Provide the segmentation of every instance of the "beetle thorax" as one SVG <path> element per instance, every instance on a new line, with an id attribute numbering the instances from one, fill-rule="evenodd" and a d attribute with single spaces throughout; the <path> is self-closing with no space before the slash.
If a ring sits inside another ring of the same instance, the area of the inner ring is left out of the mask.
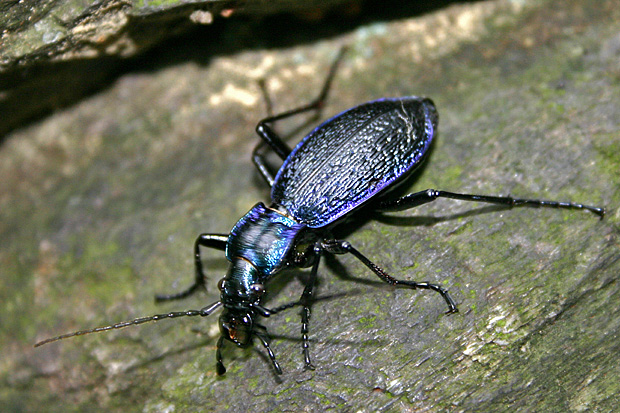
<path id="1" fill-rule="evenodd" d="M 249 312 L 253 304 L 259 304 L 264 293 L 264 289 L 259 271 L 254 265 L 245 259 L 241 258 L 234 258 L 231 263 L 225 278 L 220 281 L 219 286 L 221 294 L 221 301 L 226 309 L 235 312 Z"/>
<path id="2" fill-rule="evenodd" d="M 244 259 L 253 266 L 255 270 L 245 269 L 246 274 L 230 274 L 240 280 L 242 289 L 247 278 L 254 277 L 254 281 L 258 280 L 263 281 L 289 265 L 289 254 L 299 233 L 303 230 L 304 226 L 277 209 L 265 207 L 263 203 L 258 203 L 243 217 L 238 221 L 231 231 L 227 242 L 226 253 L 227 258 L 236 266 L 234 261 L 238 259 Z M 246 287 L 252 285 L 247 283 Z M 232 268 L 233 272 L 238 271 Z"/>

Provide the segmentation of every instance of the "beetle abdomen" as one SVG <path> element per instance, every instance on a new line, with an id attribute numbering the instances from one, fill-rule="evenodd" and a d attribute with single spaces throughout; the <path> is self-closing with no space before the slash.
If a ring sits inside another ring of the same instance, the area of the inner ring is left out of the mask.
<path id="1" fill-rule="evenodd" d="M 431 99 L 416 97 L 394 99 L 383 99 L 366 103 L 345 111 L 321 124 L 298 144 L 279 170 L 272 189 L 272 201 L 284 206 L 293 217 L 313 228 L 325 226 L 358 207 L 397 180 L 405 177 L 419 165 L 431 142 L 437 126 L 438 115 Z"/>

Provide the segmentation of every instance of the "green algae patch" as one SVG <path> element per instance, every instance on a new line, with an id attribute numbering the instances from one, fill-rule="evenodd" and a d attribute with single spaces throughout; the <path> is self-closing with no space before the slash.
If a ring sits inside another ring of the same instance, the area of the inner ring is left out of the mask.
<path id="1" fill-rule="evenodd" d="M 620 141 L 618 138 L 618 132 L 602 134 L 597 134 L 593 140 L 593 144 L 597 150 L 599 158 L 596 164 L 600 169 L 600 173 L 604 176 L 608 177 L 615 182 L 616 187 L 620 187 L 620 165 Z M 616 191 L 614 200 L 618 202 L 618 191 Z M 617 173 L 609 173 L 614 171 Z"/>
<path id="2" fill-rule="evenodd" d="M 118 303 L 132 296 L 137 286 L 134 272 L 131 266 L 131 259 L 127 257 L 119 259 L 120 246 L 113 242 L 103 243 L 84 241 L 78 251 L 69 252 L 60 257 L 54 277 L 38 282 L 45 284 L 45 310 L 41 315 L 40 323 L 49 325 L 60 324 L 65 324 L 70 320 L 77 322 L 83 322 L 82 328 L 88 328 L 87 319 L 92 323 L 92 318 L 101 322 L 109 321 L 105 314 Z"/>

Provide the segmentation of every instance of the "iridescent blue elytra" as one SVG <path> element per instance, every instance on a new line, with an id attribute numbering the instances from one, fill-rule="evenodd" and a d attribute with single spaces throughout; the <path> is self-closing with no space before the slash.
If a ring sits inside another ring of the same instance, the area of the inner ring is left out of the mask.
<path id="1" fill-rule="evenodd" d="M 205 287 L 206 279 L 203 269 L 200 248 L 207 247 L 224 251 L 230 265 L 226 276 L 219 281 L 220 300 L 201 309 L 153 315 L 111 325 L 67 334 L 41 341 L 36 346 L 74 336 L 120 328 L 162 319 L 189 316 L 207 316 L 217 309 L 224 307 L 219 322 L 221 335 L 217 343 L 216 357 L 218 374 L 225 374 L 221 352 L 224 342 L 229 341 L 241 347 L 250 345 L 253 337 L 258 338 L 265 348 L 276 373 L 281 374 L 281 369 L 270 346 L 266 329 L 257 320 L 295 306 L 301 306 L 301 329 L 304 364 L 307 369 L 314 369 L 310 359 L 308 328 L 314 288 L 321 258 L 325 254 L 351 254 L 383 281 L 393 286 L 414 289 L 430 289 L 440 294 L 448 306 L 448 313 L 457 312 L 457 307 L 447 290 L 437 284 L 393 278 L 346 241 L 333 238 L 330 230 L 361 207 L 374 211 L 394 211 L 412 208 L 442 198 L 492 203 L 511 207 L 520 205 L 588 210 L 603 218 L 605 209 L 574 203 L 455 193 L 430 189 L 395 198 L 391 191 L 408 177 L 422 162 L 436 133 L 438 116 L 433 102 L 428 98 L 408 97 L 376 100 L 354 107 L 320 124 L 292 150 L 271 128 L 278 121 L 310 110 L 320 110 L 324 103 L 338 63 L 343 55 L 344 48 L 331 69 L 318 98 L 310 104 L 261 120 L 255 130 L 263 140 L 253 151 L 253 160 L 263 178 L 272 188 L 270 205 L 257 204 L 235 224 L 229 234 L 201 234 L 194 243 L 195 282 L 191 287 L 177 294 L 156 296 L 157 301 L 173 300 L 183 298 Z M 271 277 L 290 267 L 312 267 L 299 301 L 271 309 L 265 308 L 262 303 L 266 294 L 265 284 Z M 265 159 L 263 148 L 265 144 L 284 161 L 275 176 Z"/>
<path id="2" fill-rule="evenodd" d="M 354 210 L 396 182 L 405 178 L 417 167 L 431 144 L 438 119 L 434 104 L 429 98 L 406 97 L 395 99 L 383 99 L 363 104 L 339 114 L 320 125 L 298 144 L 279 169 L 272 188 L 272 200 L 285 208 L 292 217 L 311 228 L 323 227 Z"/>

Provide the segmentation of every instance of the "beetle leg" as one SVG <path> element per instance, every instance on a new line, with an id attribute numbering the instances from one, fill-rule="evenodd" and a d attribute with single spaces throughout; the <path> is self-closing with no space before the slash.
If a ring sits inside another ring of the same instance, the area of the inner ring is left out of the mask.
<path id="1" fill-rule="evenodd" d="M 224 340 L 224 336 L 220 336 L 217 343 L 216 354 L 216 371 L 219 376 L 223 375 L 226 373 L 226 369 L 223 363 L 221 351 L 222 346 L 223 348 Z"/>
<path id="2" fill-rule="evenodd" d="M 449 307 L 447 314 L 458 312 L 458 308 L 446 289 L 439 285 L 427 282 L 420 282 L 396 279 L 388 274 L 356 249 L 347 241 L 335 240 L 325 240 L 322 245 L 326 251 L 335 254 L 340 254 L 351 253 L 378 276 L 382 280 L 391 285 L 405 287 L 413 289 L 429 289 L 438 292 L 444 299 Z"/>
<path id="3" fill-rule="evenodd" d="M 303 106 L 276 115 L 272 115 L 271 110 L 271 101 L 268 96 L 264 82 L 259 83 L 265 97 L 265 101 L 267 108 L 268 116 L 260 121 L 255 130 L 262 140 L 258 143 L 253 152 L 252 159 L 255 165 L 268 184 L 272 186 L 274 179 L 274 173 L 267 165 L 262 154 L 260 153 L 262 148 L 265 143 L 284 161 L 291 152 L 291 149 L 274 130 L 271 125 L 280 120 L 313 110 L 317 111 L 315 117 L 319 116 L 327 98 L 330 88 L 338 66 L 344 55 L 347 47 L 343 47 L 334 61 L 331 66 L 320 93 L 312 102 Z"/>
<path id="4" fill-rule="evenodd" d="M 311 314 L 311 308 L 314 286 L 316 282 L 320 258 L 323 248 L 319 243 L 315 243 L 314 251 L 317 257 L 312 267 L 309 279 L 300 298 L 300 303 L 302 306 L 302 325 L 301 329 L 302 337 L 302 344 L 304 359 L 305 369 L 315 370 L 311 362 L 309 351 L 309 340 L 308 335 L 309 329 L 308 327 Z"/>
<path id="5" fill-rule="evenodd" d="M 208 247 L 224 251 L 228 240 L 228 235 L 220 234 L 200 234 L 197 238 L 194 244 L 195 281 L 190 287 L 185 290 L 178 293 L 166 295 L 156 295 L 154 299 L 158 302 L 181 299 L 186 297 L 192 294 L 201 288 L 205 288 L 205 276 L 203 270 L 200 251 L 200 247 Z"/>
<path id="6" fill-rule="evenodd" d="M 264 336 L 263 333 L 260 333 L 256 331 L 254 331 L 254 333 L 259 339 L 267 351 L 270 358 L 272 362 L 272 364 L 277 374 L 279 375 L 283 374 L 280 366 L 276 359 L 275 355 L 271 349 L 269 344 L 268 337 Z"/>
<path id="7" fill-rule="evenodd" d="M 544 207 L 587 210 L 597 215 L 602 219 L 605 214 L 605 209 L 597 207 L 574 203 L 544 200 L 524 199 L 513 198 L 508 196 L 492 196 L 454 193 L 450 192 L 432 189 L 427 190 L 407 195 L 397 199 L 391 200 L 387 200 L 380 202 L 377 209 L 384 211 L 398 211 L 413 208 L 433 201 L 439 198 L 447 198 L 468 201 L 472 201 L 489 203 L 503 205 L 510 207 L 519 206 Z"/>
<path id="8" fill-rule="evenodd" d="M 264 143 L 261 141 L 254 149 L 252 155 L 252 160 L 261 175 L 265 180 L 270 187 L 272 187 L 275 179 L 275 175 L 271 168 L 267 164 L 264 157 L 260 152 Z M 290 149 L 286 148 L 289 150 L 290 154 Z"/>

